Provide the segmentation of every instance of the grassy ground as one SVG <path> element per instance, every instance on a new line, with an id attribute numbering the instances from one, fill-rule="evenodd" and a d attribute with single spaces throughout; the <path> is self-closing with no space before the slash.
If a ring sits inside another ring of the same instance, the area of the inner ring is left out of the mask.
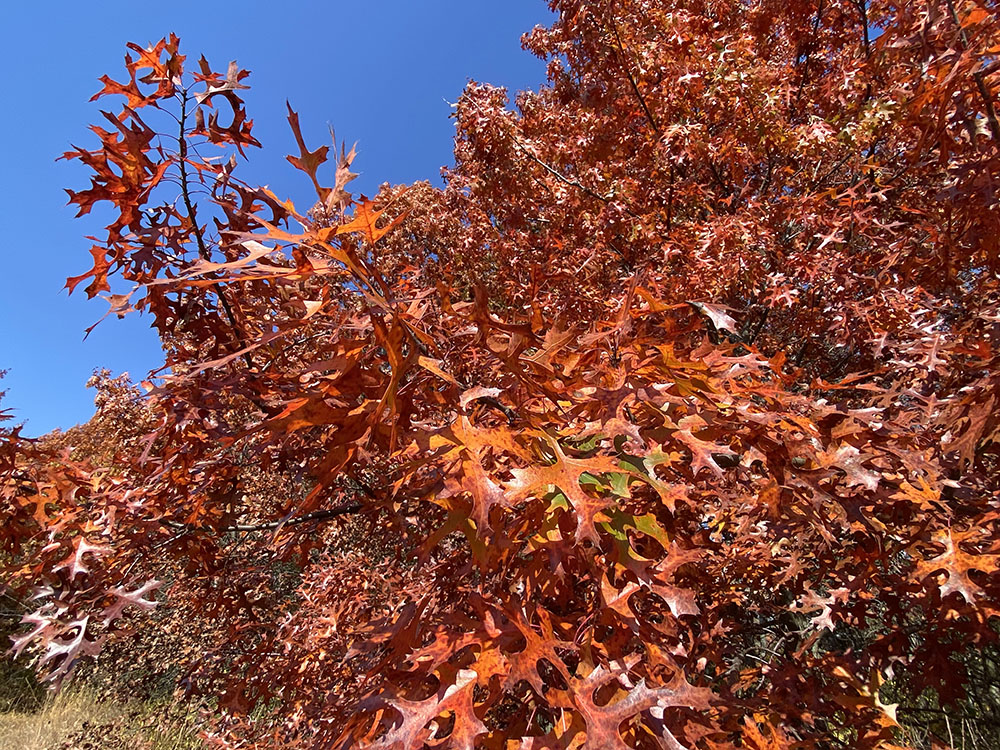
<path id="1" fill-rule="evenodd" d="M 100 700 L 84 688 L 66 691 L 28 710 L 16 710 L 0 713 L 0 750 L 200 750 L 202 743 L 198 738 L 196 714 L 178 715 L 163 705 L 150 703 L 116 704 Z"/>
<path id="2" fill-rule="evenodd" d="M 102 723 L 111 718 L 107 709 L 103 708 L 84 694 L 77 692 L 65 692 L 55 699 L 47 701 L 35 710 L 27 711 L 16 711 L 0 714 L 0 750 L 54 750 L 61 747 L 73 734 L 81 731 L 85 724 Z"/>
<path id="3" fill-rule="evenodd" d="M 196 709 L 179 707 L 171 701 L 173 682 L 157 692 L 109 691 L 108 686 L 122 681 L 124 665 L 117 662 L 102 670 L 83 670 L 64 691 L 53 697 L 38 683 L 32 671 L 5 654 L 16 618 L 0 619 L 0 750 L 203 750 L 198 730 L 202 724 Z"/>

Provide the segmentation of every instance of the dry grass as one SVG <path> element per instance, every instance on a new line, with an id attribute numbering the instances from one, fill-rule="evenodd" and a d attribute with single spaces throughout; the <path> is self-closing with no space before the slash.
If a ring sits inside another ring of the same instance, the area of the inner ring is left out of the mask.
<path id="1" fill-rule="evenodd" d="M 85 723 L 97 721 L 102 723 L 114 717 L 109 709 L 95 702 L 91 697 L 79 692 L 66 691 L 54 699 L 46 702 L 39 710 L 32 712 L 16 711 L 0 715 L 0 750 L 56 750 L 75 733 L 83 729 Z"/>
<path id="2" fill-rule="evenodd" d="M 194 714 L 168 716 L 169 710 L 150 704 L 120 706 L 99 700 L 86 691 L 70 689 L 47 701 L 37 711 L 13 711 L 0 714 L 0 750 L 127 750 L 198 750 L 203 747 L 197 735 L 197 720 Z"/>

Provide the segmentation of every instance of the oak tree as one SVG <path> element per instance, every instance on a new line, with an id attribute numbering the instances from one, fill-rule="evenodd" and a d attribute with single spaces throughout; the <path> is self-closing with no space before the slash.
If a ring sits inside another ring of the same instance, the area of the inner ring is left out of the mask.
<path id="1" fill-rule="evenodd" d="M 32 654 L 54 684 L 103 648 L 130 636 L 129 618 L 162 605 L 202 618 L 209 643 L 186 664 L 186 687 L 219 697 L 219 746 L 574 748 L 891 748 L 914 741 L 903 725 L 949 740 L 937 718 L 966 704 L 972 655 L 995 647 L 1000 587 L 1000 351 L 999 16 L 996 0 L 670 0 L 551 0 L 555 22 L 524 35 L 524 48 L 548 61 L 548 83 L 509 102 L 505 90 L 471 82 L 455 106 L 455 160 L 444 185 L 384 186 L 373 200 L 349 192 L 355 152 L 335 143 L 310 149 L 289 106 L 298 153 L 289 157 L 316 193 L 296 203 L 238 178 L 240 162 L 258 146 L 240 96 L 248 71 L 187 62 L 174 35 L 148 48 L 131 45 L 122 81 L 105 76 L 98 98 L 119 102 L 92 130 L 100 143 L 66 153 L 92 169 L 91 186 L 68 193 L 81 214 L 104 202 L 115 211 L 86 271 L 66 283 L 109 302 L 109 314 L 145 313 L 163 341 L 164 362 L 136 401 L 144 433 L 83 457 L 0 431 L 6 586 L 33 602 L 13 651 Z M 939 714 L 919 713 L 928 694 Z"/>

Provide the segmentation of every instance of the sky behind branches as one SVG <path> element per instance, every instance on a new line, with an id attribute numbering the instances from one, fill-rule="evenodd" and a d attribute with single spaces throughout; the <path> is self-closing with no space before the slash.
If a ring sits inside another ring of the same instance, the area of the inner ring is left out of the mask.
<path id="1" fill-rule="evenodd" d="M 81 288 L 70 298 L 63 288 L 67 276 L 80 274 L 90 267 L 88 235 L 103 236 L 108 215 L 100 211 L 78 220 L 62 188 L 86 188 L 88 171 L 77 162 L 54 160 L 73 144 L 92 149 L 98 141 L 86 128 L 100 120 L 99 110 L 119 107 L 119 101 L 89 102 L 103 73 L 121 80 L 127 40 L 144 45 L 176 32 L 190 68 L 202 53 L 218 71 L 233 59 L 252 71 L 245 99 L 262 150 L 249 150 L 250 162 L 239 169 L 244 180 L 268 185 L 278 194 L 298 202 L 311 200 L 308 179 L 283 159 L 297 150 L 286 120 L 285 99 L 297 110 L 310 148 L 329 142 L 329 125 L 341 140 L 359 143 L 352 190 L 372 195 L 382 182 L 407 183 L 423 179 L 440 184 L 440 167 L 452 163 L 453 124 L 450 107 L 470 79 L 506 86 L 511 93 L 543 83 L 545 64 L 520 48 L 519 35 L 550 18 L 544 0 L 506 0 L 502 3 L 462 0 L 369 0 L 365 3 L 251 2 L 236 4 L 102 2 L 89 4 L 58 2 L 12 4 L 6 11 L 7 36 L 0 52 L 4 73 L 0 85 L 5 111 L 0 127 L 3 156 L 0 225 L 7 227 L 0 256 L 0 368 L 9 370 L 0 387 L 8 392 L 3 402 L 32 436 L 86 421 L 93 412 L 93 394 L 84 387 L 91 371 L 102 366 L 140 380 L 163 360 L 148 317 L 132 314 L 121 320 L 108 318 L 84 341 L 84 331 L 106 312 L 107 302 L 87 299 Z"/>

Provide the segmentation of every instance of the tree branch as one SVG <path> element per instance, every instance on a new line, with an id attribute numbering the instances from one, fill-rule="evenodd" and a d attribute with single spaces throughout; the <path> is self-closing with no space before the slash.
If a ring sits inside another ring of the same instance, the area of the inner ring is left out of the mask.
<path id="1" fill-rule="evenodd" d="M 187 212 L 200 257 L 206 261 L 211 261 L 211 254 L 207 247 L 200 227 L 197 220 L 196 208 L 191 199 L 186 165 L 188 149 L 186 134 L 186 122 L 188 95 L 186 89 L 182 95 L 181 100 L 179 144 L 179 162 L 181 195 Z M 238 348 L 245 348 L 245 338 L 240 327 L 237 322 L 232 308 L 219 283 L 213 283 L 213 287 L 218 297 L 231 326 L 238 339 Z M 244 352 L 243 358 L 248 368 L 252 368 L 252 361 L 248 352 Z"/>
<path id="2" fill-rule="evenodd" d="M 576 180 L 568 178 L 553 167 L 543 161 L 538 157 L 523 144 L 512 134 L 510 134 L 513 141 L 530 159 L 550 173 L 560 181 L 569 186 L 575 187 L 591 197 L 606 203 L 610 203 L 613 198 L 609 196 L 602 195 Z"/>
<path id="3" fill-rule="evenodd" d="M 315 511 L 286 520 L 280 520 L 258 524 L 236 524 L 226 527 L 216 528 L 201 526 L 194 526 L 164 519 L 159 523 L 170 528 L 187 532 L 201 531 L 217 533 L 249 532 L 271 530 L 281 527 L 294 526 L 313 521 L 323 521 L 357 512 L 365 506 L 359 502 L 353 502 L 336 508 Z"/>
<path id="4" fill-rule="evenodd" d="M 824 8 L 824 1 L 820 0 L 817 10 L 813 25 L 812 34 L 804 50 L 803 69 L 795 99 L 795 108 L 797 108 L 800 101 L 806 83 L 808 79 L 808 74 L 811 55 L 818 43 L 817 37 L 821 21 Z"/>
<path id="5" fill-rule="evenodd" d="M 602 195 L 577 180 L 569 178 L 536 156 L 512 131 L 500 124 L 501 129 L 508 135 L 516 146 L 530 159 L 564 184 L 577 188 L 587 195 L 605 203 L 609 203 L 614 199 L 613 195 Z M 481 114 L 485 114 L 477 102 L 472 100 L 473 104 Z M 625 207 L 626 212 L 635 217 L 634 213 Z"/>
<path id="6" fill-rule="evenodd" d="M 981 70 L 972 73 L 972 75 L 982 100 L 994 143 L 994 148 L 1000 148 L 1000 123 L 993 105 L 993 99 Z M 969 45 L 967 34 L 961 23 L 954 5 L 953 0 L 947 0 L 947 4 L 952 19 L 958 29 L 963 52 L 967 49 Z"/>
<path id="7" fill-rule="evenodd" d="M 520 420 L 520 416 L 516 410 L 505 405 L 496 398 L 489 396 L 481 396 L 472 400 L 484 404 L 482 405 L 497 410 L 503 413 L 512 427 Z"/>
<path id="8" fill-rule="evenodd" d="M 614 36 L 618 47 L 617 51 L 617 55 L 628 80 L 635 95 L 639 102 L 646 117 L 656 134 L 660 134 L 660 129 L 655 118 L 648 106 L 632 74 L 624 53 L 624 47 L 620 37 L 614 13 L 614 0 L 610 3 L 608 14 Z"/>

